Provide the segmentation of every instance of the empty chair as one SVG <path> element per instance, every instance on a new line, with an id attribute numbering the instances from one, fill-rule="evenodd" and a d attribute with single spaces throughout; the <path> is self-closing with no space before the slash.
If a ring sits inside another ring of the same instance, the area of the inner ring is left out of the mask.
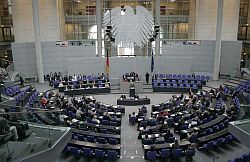
<path id="1" fill-rule="evenodd" d="M 107 133 L 107 129 L 103 128 L 100 128 L 100 133 Z"/>
<path id="2" fill-rule="evenodd" d="M 225 137 L 223 143 L 227 144 L 231 142 L 231 139 L 229 135 Z"/>
<path id="3" fill-rule="evenodd" d="M 183 74 L 182 77 L 182 79 L 186 79 L 187 78 L 185 74 Z"/>
<path id="4" fill-rule="evenodd" d="M 108 120 L 102 120 L 101 124 L 105 125 L 109 125 L 110 124 Z"/>
<path id="5" fill-rule="evenodd" d="M 196 75 L 195 79 L 197 80 L 201 80 L 201 79 L 200 75 Z"/>
<path id="6" fill-rule="evenodd" d="M 167 87 L 172 87 L 172 85 L 171 84 L 167 84 Z"/>
<path id="7" fill-rule="evenodd" d="M 81 150 L 76 147 L 70 147 L 70 153 L 75 156 L 80 156 L 81 152 Z"/>
<path id="8" fill-rule="evenodd" d="M 115 145 L 119 144 L 118 143 L 117 139 L 111 138 L 109 138 L 109 144 Z"/>
<path id="9" fill-rule="evenodd" d="M 247 153 L 242 155 L 243 161 L 243 162 L 247 162 L 250 161 L 250 153 Z"/>
<path id="10" fill-rule="evenodd" d="M 171 154 L 170 149 L 162 149 L 159 151 L 160 157 L 165 158 L 171 157 L 170 156 Z"/>
<path id="11" fill-rule="evenodd" d="M 105 156 L 105 151 L 100 149 L 95 149 L 95 156 L 98 158 L 104 158 Z"/>
<path id="12" fill-rule="evenodd" d="M 88 156 L 89 157 L 93 155 L 93 151 L 89 148 L 87 148 L 83 147 L 82 150 L 83 157 L 84 156 Z"/>
<path id="13" fill-rule="evenodd" d="M 226 139 L 222 138 L 220 138 L 215 141 L 215 145 L 218 147 L 223 145 L 224 143 L 222 142 Z"/>
<path id="14" fill-rule="evenodd" d="M 95 142 L 95 140 L 94 136 L 87 136 L 87 141 L 93 143 Z"/>
<path id="15" fill-rule="evenodd" d="M 194 89 L 198 89 L 198 86 L 195 84 L 193 84 L 192 87 Z"/>
<path id="16" fill-rule="evenodd" d="M 194 149 L 187 149 L 186 152 L 186 160 L 192 160 L 192 157 L 196 155 L 195 154 L 196 150 Z"/>
<path id="17" fill-rule="evenodd" d="M 173 79 L 177 79 L 177 74 L 173 74 Z"/>
<path id="18" fill-rule="evenodd" d="M 117 122 L 115 122 L 111 121 L 110 124 L 110 126 L 117 126 L 118 125 Z"/>
<path id="19" fill-rule="evenodd" d="M 213 133 L 213 129 L 211 128 L 207 128 L 206 131 L 206 135 L 209 135 Z"/>
<path id="20" fill-rule="evenodd" d="M 64 151 L 67 153 L 71 152 L 70 151 L 70 146 L 65 146 Z"/>
<path id="21" fill-rule="evenodd" d="M 158 84 L 155 80 L 153 83 L 153 87 L 158 87 Z"/>
<path id="22" fill-rule="evenodd" d="M 234 160 L 234 162 L 243 162 L 243 158 L 241 157 L 236 157 Z"/>
<path id="23" fill-rule="evenodd" d="M 77 139 L 81 141 L 84 141 L 85 140 L 84 135 L 77 134 Z"/>
<path id="24" fill-rule="evenodd" d="M 165 141 L 168 143 L 174 143 L 175 141 L 175 137 L 170 137 Z"/>
<path id="25" fill-rule="evenodd" d="M 157 152 L 155 151 L 148 151 L 147 154 L 147 159 L 152 161 L 157 159 Z"/>
<path id="26" fill-rule="evenodd" d="M 215 147 L 215 142 L 214 141 L 210 141 L 206 144 L 204 144 L 204 148 L 207 150 L 214 149 Z"/>
<path id="27" fill-rule="evenodd" d="M 106 144 L 107 143 L 106 139 L 102 137 L 98 137 L 97 142 L 101 144 Z"/>
<path id="28" fill-rule="evenodd" d="M 117 151 L 113 150 L 108 150 L 107 153 L 107 158 L 112 160 L 117 159 Z"/>
<path id="29" fill-rule="evenodd" d="M 219 126 L 215 125 L 214 127 L 213 125 L 213 132 L 217 132 L 219 130 Z"/>
<path id="30" fill-rule="evenodd" d="M 183 153 L 181 148 L 176 148 L 178 149 L 174 149 L 173 152 L 173 156 L 174 158 L 178 158 L 183 156 Z"/>

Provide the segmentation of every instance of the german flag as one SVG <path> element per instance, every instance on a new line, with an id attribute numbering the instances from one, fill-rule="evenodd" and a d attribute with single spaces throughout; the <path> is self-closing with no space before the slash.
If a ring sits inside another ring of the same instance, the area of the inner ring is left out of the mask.
<path id="1" fill-rule="evenodd" d="M 109 76 L 109 57 L 108 50 L 107 50 L 106 63 L 106 72 L 108 78 Z"/>

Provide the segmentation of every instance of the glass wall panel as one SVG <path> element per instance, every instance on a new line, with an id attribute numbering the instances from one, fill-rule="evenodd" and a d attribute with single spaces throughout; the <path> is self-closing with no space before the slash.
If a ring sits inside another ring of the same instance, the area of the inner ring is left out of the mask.
<path id="1" fill-rule="evenodd" d="M 0 41 L 9 42 L 15 41 L 14 40 L 13 30 L 12 15 L 12 7 L 11 0 L 1 0 L 0 3 L 0 26 L 1 24 L 0 33 Z"/>

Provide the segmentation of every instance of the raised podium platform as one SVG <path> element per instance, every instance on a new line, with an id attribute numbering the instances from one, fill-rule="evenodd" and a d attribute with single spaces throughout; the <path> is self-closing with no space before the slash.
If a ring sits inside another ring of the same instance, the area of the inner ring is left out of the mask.
<path id="1" fill-rule="evenodd" d="M 128 99 L 120 99 L 120 97 L 117 101 L 117 105 L 133 106 L 143 105 L 146 105 L 150 104 L 150 100 L 149 98 L 145 98 L 133 99 L 134 98 Z"/>
<path id="2" fill-rule="evenodd" d="M 129 82 L 120 81 L 120 92 L 123 93 L 129 93 L 129 91 L 132 83 L 135 89 L 135 93 L 140 93 L 144 92 L 143 87 L 143 83 L 142 81 L 138 81 L 134 82 L 133 83 Z"/>
<path id="3" fill-rule="evenodd" d="M 170 87 L 153 87 L 153 92 L 181 92 L 185 93 L 190 91 L 190 88 L 188 88 L 182 87 L 184 88 L 176 87 L 178 88 Z M 198 92 L 198 89 L 195 89 L 191 88 L 192 90 L 192 92 Z"/>

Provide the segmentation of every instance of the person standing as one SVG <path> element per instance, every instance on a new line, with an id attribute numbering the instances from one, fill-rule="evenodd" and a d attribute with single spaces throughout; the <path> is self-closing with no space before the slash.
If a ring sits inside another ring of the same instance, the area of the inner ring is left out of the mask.
<path id="1" fill-rule="evenodd" d="M 24 80 L 22 76 L 20 74 L 20 86 L 23 87 L 24 87 Z"/>
<path id="2" fill-rule="evenodd" d="M 147 85 L 149 82 L 149 76 L 150 76 L 148 72 L 145 74 L 146 80 Z"/>

